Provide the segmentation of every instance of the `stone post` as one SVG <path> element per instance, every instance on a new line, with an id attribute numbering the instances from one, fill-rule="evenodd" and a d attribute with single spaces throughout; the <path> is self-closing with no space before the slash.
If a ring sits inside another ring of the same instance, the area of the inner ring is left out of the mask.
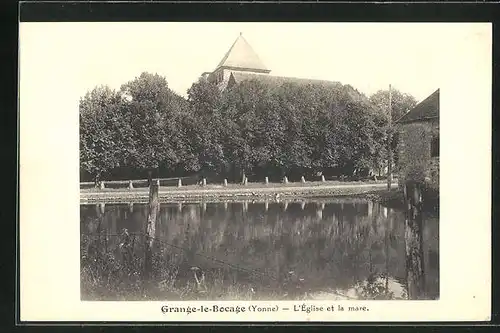
<path id="1" fill-rule="evenodd" d="M 226 187 L 228 186 L 227 179 L 224 179 L 223 186 Z"/>
<path id="2" fill-rule="evenodd" d="M 303 175 L 301 178 L 301 183 L 305 183 L 305 178 Z"/>
<path id="3" fill-rule="evenodd" d="M 205 187 L 206 185 L 206 178 L 203 178 L 202 182 L 202 186 Z"/>
<path id="4" fill-rule="evenodd" d="M 178 183 L 177 187 L 180 187 L 178 188 L 182 187 L 182 182 L 181 178 L 178 179 Z"/>
<path id="5" fill-rule="evenodd" d="M 283 182 L 284 184 L 288 184 L 288 180 L 287 176 L 284 176 Z"/>
<path id="6" fill-rule="evenodd" d="M 324 182 L 325 182 L 325 178 L 324 175 L 321 175 L 321 181 Z"/>
<path id="7" fill-rule="evenodd" d="M 133 185 L 132 181 L 130 179 L 129 182 L 128 187 L 130 190 L 134 188 Z"/>
<path id="8" fill-rule="evenodd" d="M 265 184 L 268 185 L 269 184 L 269 180 L 267 176 L 265 178 Z"/>
<path id="9" fill-rule="evenodd" d="M 100 189 L 105 189 L 105 186 L 104 181 L 101 181 L 100 184 Z"/>

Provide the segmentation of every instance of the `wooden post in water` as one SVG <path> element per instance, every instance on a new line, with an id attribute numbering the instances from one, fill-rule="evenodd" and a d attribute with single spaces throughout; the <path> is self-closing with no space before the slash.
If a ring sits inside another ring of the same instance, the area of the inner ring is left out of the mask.
<path id="1" fill-rule="evenodd" d="M 317 204 L 316 211 L 316 215 L 318 219 L 322 219 L 323 217 L 323 212 L 325 205 L 324 203 L 320 203 L 322 204 Z"/>
<path id="2" fill-rule="evenodd" d="M 145 254 L 143 274 L 145 278 L 148 279 L 151 277 L 152 269 L 152 249 L 154 241 L 155 235 L 156 224 L 159 211 L 158 188 L 159 182 L 152 182 L 151 176 L 149 176 L 149 205 L 147 221 L 146 221 L 144 233 L 144 256 Z"/>
<path id="3" fill-rule="evenodd" d="M 423 222 L 422 217 L 422 196 L 420 184 L 413 182 L 408 182 L 404 185 L 405 213 L 405 236 L 406 258 L 407 283 L 408 287 L 408 297 L 412 300 L 424 298 L 425 290 L 423 251 L 422 226 Z"/>

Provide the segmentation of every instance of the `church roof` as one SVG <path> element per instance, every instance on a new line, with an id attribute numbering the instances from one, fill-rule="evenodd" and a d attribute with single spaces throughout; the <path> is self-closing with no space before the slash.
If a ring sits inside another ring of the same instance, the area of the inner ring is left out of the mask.
<path id="1" fill-rule="evenodd" d="M 278 76 L 258 74 L 242 72 L 232 72 L 229 80 L 230 82 L 234 80 L 234 84 L 238 84 L 246 80 L 256 80 L 264 84 L 281 85 L 287 83 L 306 85 L 310 84 L 320 86 L 329 89 L 337 89 L 345 92 L 351 98 L 355 100 L 361 100 L 373 107 L 378 108 L 368 101 L 368 98 L 353 87 L 349 85 L 343 85 L 341 82 L 324 80 L 292 77 Z"/>
<path id="2" fill-rule="evenodd" d="M 342 85 L 340 82 L 323 80 L 311 79 L 291 77 L 280 76 L 266 75 L 250 73 L 238 72 L 231 72 L 236 84 L 238 84 L 245 80 L 252 80 L 254 79 L 264 83 L 275 84 L 291 83 L 300 84 L 317 84 L 325 86 L 332 86 L 341 87 Z"/>
<path id="3" fill-rule="evenodd" d="M 217 68 L 224 67 L 237 68 L 249 70 L 254 70 L 267 73 L 270 72 L 249 44 L 243 37 L 241 34 L 240 34 L 231 47 L 220 62 Z"/>
<path id="4" fill-rule="evenodd" d="M 415 121 L 425 120 L 439 117 L 439 89 L 438 89 L 425 99 L 419 103 L 411 110 L 396 121 L 398 123 L 406 123 L 410 122 Z"/>

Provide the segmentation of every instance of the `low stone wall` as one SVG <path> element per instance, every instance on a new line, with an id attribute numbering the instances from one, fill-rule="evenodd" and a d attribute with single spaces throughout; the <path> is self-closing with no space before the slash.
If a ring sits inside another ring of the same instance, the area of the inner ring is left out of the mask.
<path id="1" fill-rule="evenodd" d="M 231 189 L 184 190 L 160 190 L 159 195 L 159 199 L 163 201 L 177 201 L 194 200 L 217 201 L 238 200 L 242 199 L 249 200 L 278 200 L 294 198 L 321 198 L 366 193 L 376 191 L 386 191 L 386 184 L 366 184 L 364 185 L 347 185 L 325 186 L 297 187 L 265 188 Z M 149 197 L 148 191 L 123 191 L 118 192 L 114 191 L 106 192 L 80 192 L 80 203 L 105 202 L 147 202 Z"/>

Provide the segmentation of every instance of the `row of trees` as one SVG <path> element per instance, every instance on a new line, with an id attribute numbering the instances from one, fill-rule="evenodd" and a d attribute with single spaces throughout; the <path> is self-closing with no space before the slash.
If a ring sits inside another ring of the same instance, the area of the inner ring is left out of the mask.
<path id="1" fill-rule="evenodd" d="M 119 179 L 143 177 L 152 169 L 161 177 L 178 177 L 196 173 L 235 180 L 245 173 L 248 177 L 277 179 L 283 176 L 315 175 L 319 172 L 349 175 L 383 168 L 385 161 L 388 132 L 388 117 L 387 112 L 388 92 L 380 91 L 368 98 L 350 86 L 338 83 L 324 84 L 300 84 L 289 82 L 278 84 L 268 84 L 255 80 L 245 81 L 221 93 L 216 86 L 203 80 L 191 85 L 186 100 L 169 89 L 166 79 L 156 74 L 143 73 L 116 91 L 106 86 L 100 86 L 87 93 L 80 101 L 80 159 L 82 180 Z M 395 120 L 417 103 L 412 96 L 393 90 L 392 116 Z"/>

